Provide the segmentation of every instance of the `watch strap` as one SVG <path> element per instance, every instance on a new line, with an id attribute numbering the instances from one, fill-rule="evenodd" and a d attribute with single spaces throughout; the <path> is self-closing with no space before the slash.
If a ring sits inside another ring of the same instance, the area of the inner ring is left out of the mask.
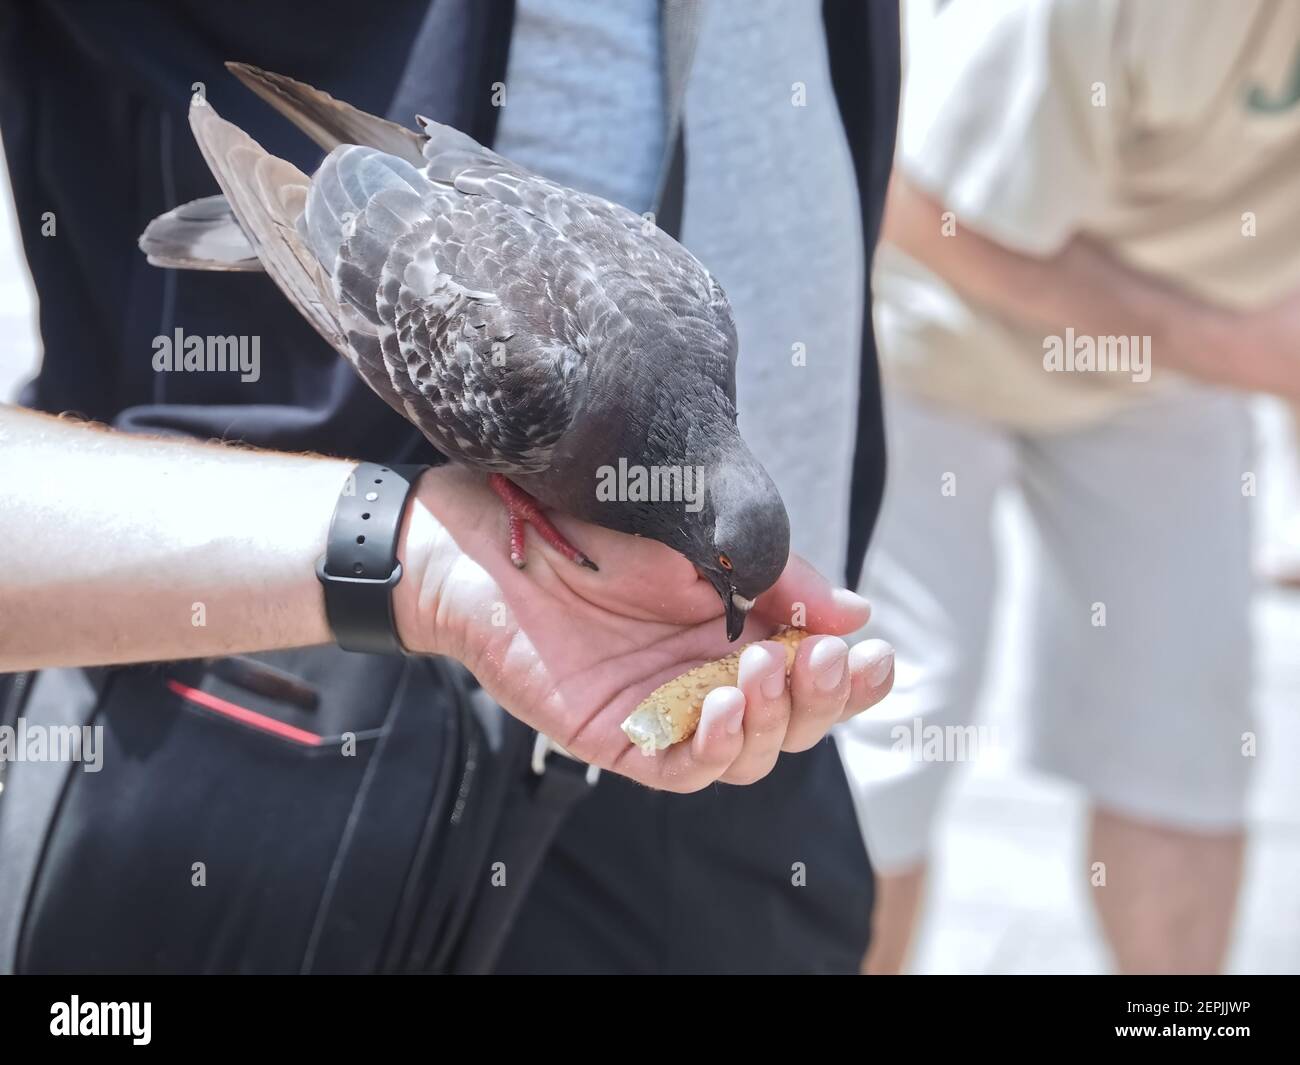
<path id="1" fill-rule="evenodd" d="M 421 473 L 429 467 L 422 465 L 387 466 L 366 462 L 356 466 L 341 491 L 330 526 L 325 554 L 317 562 L 317 575 L 322 585 L 327 619 L 338 645 L 344 650 L 376 654 L 406 654 L 397 634 L 392 607 L 392 589 L 404 575 L 396 553 L 407 501 Z"/>

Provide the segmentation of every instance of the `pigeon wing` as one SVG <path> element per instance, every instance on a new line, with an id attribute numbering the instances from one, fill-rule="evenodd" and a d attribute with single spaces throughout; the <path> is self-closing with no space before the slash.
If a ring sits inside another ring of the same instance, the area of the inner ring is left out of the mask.
<path id="1" fill-rule="evenodd" d="M 697 360 L 699 369 L 719 386 L 734 405 L 738 338 L 728 300 L 720 284 L 690 252 L 656 226 L 653 220 L 603 198 L 565 187 L 519 167 L 479 147 L 477 155 L 467 150 L 464 142 L 477 146 L 462 134 L 420 118 L 427 139 L 423 151 L 429 162 L 426 172 L 468 196 L 486 197 L 535 219 L 575 246 L 607 281 L 611 297 L 634 299 L 646 290 L 675 316 L 683 347 Z"/>
<path id="2" fill-rule="evenodd" d="M 423 196 L 411 189 L 390 188 L 375 194 L 350 224 L 339 250 L 335 275 L 337 297 L 354 325 L 347 335 L 359 369 L 371 384 L 382 373 L 388 401 L 400 403 L 408 416 L 440 451 L 482 469 L 509 475 L 542 472 L 582 402 L 587 368 L 575 310 L 585 290 L 595 290 L 595 274 L 547 228 L 495 201 L 431 184 Z"/>

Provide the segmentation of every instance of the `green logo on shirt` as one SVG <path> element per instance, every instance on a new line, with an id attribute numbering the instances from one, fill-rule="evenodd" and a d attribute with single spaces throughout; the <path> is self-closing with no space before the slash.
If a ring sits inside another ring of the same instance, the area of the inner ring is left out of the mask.
<path id="1" fill-rule="evenodd" d="M 1247 105 L 1249 109 L 1257 112 L 1273 114 L 1288 110 L 1300 100 L 1300 53 L 1297 53 L 1296 59 L 1293 63 L 1290 82 L 1284 91 L 1275 96 L 1270 96 L 1267 91 L 1258 85 L 1252 86 L 1247 95 Z"/>

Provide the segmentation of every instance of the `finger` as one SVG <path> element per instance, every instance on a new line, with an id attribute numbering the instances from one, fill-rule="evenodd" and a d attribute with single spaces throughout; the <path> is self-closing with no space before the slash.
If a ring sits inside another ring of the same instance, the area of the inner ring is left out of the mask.
<path id="1" fill-rule="evenodd" d="M 816 632 L 840 635 L 851 633 L 865 625 L 870 616 L 870 607 L 866 600 L 850 590 L 834 586 L 805 560 L 792 554 L 785 570 L 774 586 L 759 598 L 753 611 L 761 617 L 780 624 L 809 629 Z"/>
<path id="2" fill-rule="evenodd" d="M 630 747 L 613 767 L 615 771 L 655 788 L 680 793 L 695 792 L 716 781 L 739 754 L 743 744 L 743 723 L 745 700 L 742 692 L 733 686 L 713 689 L 705 698 L 698 727 L 693 738 L 649 757 Z"/>
<path id="3" fill-rule="evenodd" d="M 805 750 L 821 740 L 842 715 L 850 690 L 851 681 L 848 666 L 849 649 L 844 641 L 835 636 L 817 636 L 805 640 L 797 653 L 790 682 L 792 701 L 790 721 L 784 749 L 791 751 Z"/>
<path id="4" fill-rule="evenodd" d="M 846 720 L 880 702 L 890 691 L 894 682 L 895 660 L 895 649 L 884 640 L 870 639 L 857 644 L 849 651 L 849 670 L 851 678 L 851 688 L 840 720 Z"/>
<path id="5" fill-rule="evenodd" d="M 782 748 L 790 715 L 790 699 L 786 684 L 786 651 L 780 644 L 765 642 L 751 645 L 741 655 L 738 672 L 738 686 L 746 698 L 743 728 L 744 743 L 738 756 L 721 776 L 722 781 L 733 784 L 748 784 L 763 778 L 774 766 Z"/>
<path id="6" fill-rule="evenodd" d="M 710 771 L 710 782 L 732 764 L 743 748 L 744 738 L 744 719 L 747 712 L 747 703 L 743 692 L 735 687 L 727 686 L 712 690 L 705 699 L 696 733 L 689 745 L 692 766 Z"/>

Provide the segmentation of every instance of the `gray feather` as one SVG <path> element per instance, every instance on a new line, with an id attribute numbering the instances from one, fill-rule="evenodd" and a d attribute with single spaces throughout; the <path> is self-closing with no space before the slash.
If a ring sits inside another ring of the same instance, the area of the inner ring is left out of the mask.
<path id="1" fill-rule="evenodd" d="M 260 271 L 264 268 L 224 196 L 216 195 L 192 201 L 154 218 L 139 239 L 139 246 L 153 265 L 171 268 L 240 271 Z"/>

